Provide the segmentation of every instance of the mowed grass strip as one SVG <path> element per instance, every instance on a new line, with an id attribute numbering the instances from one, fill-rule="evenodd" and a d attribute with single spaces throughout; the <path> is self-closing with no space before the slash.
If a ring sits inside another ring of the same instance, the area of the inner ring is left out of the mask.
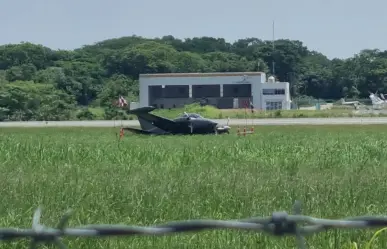
<path id="1" fill-rule="evenodd" d="M 32 213 L 39 205 L 43 206 L 42 222 L 49 226 L 55 226 L 64 212 L 71 207 L 75 212 L 70 221 L 69 227 L 91 224 L 153 225 L 177 220 L 200 219 L 235 219 L 256 216 L 269 216 L 272 212 L 284 210 L 290 212 L 295 199 L 302 201 L 302 214 L 326 218 L 339 218 L 349 216 L 387 214 L 387 170 L 386 166 L 387 126 L 379 125 L 360 126 L 260 126 L 255 128 L 256 134 L 238 138 L 235 134 L 216 136 L 174 136 L 154 137 L 126 135 L 119 144 L 114 129 L 86 128 L 4 129 L 0 130 L 0 227 L 31 227 Z M 258 233 L 232 230 L 217 230 L 156 237 L 147 236 L 98 238 L 65 238 L 65 243 L 71 248 L 220 248 L 296 248 L 295 238 L 278 238 Z M 376 230 L 340 230 L 321 233 L 307 238 L 309 248 L 351 248 L 351 241 L 363 247 Z M 27 248 L 27 241 L 20 241 L 0 244 L 0 248 Z M 385 248 L 387 238 L 382 236 L 373 243 L 373 248 Z"/>

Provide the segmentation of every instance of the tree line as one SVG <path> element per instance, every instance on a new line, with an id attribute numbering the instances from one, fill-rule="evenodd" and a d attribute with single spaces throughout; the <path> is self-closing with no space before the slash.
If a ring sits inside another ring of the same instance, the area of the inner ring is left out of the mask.
<path id="1" fill-rule="evenodd" d="M 95 108 L 104 109 L 104 118 L 111 119 L 123 114 L 117 111 L 112 104 L 121 94 L 129 101 L 138 101 L 138 78 L 140 73 L 227 72 L 250 71 L 261 71 L 271 74 L 273 64 L 277 80 L 290 82 L 292 98 L 307 96 L 320 99 L 367 98 L 370 91 L 387 92 L 387 51 L 365 49 L 347 59 L 329 59 L 324 55 L 316 51 L 310 50 L 300 41 L 283 39 L 275 41 L 275 49 L 273 50 L 272 42 L 254 38 L 240 39 L 233 43 L 227 42 L 223 38 L 197 37 L 183 40 L 168 36 L 152 39 L 134 36 L 106 40 L 74 50 L 54 50 L 44 46 L 27 42 L 0 46 L 0 120 L 64 120 L 73 118 L 75 112 L 78 118 L 92 118 L 93 113 L 84 108 Z"/>

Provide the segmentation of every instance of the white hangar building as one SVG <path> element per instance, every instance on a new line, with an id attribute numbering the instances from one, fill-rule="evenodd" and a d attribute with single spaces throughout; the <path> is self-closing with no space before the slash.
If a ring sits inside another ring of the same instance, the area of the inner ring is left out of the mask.
<path id="1" fill-rule="evenodd" d="M 286 110 L 291 108 L 291 103 L 288 82 L 276 82 L 272 76 L 266 81 L 266 73 L 258 72 L 232 72 L 230 73 L 175 73 L 153 74 L 140 74 L 139 79 L 139 105 L 140 107 L 153 105 L 157 108 L 174 108 L 179 107 L 196 102 L 203 102 L 221 109 L 243 108 L 252 101 L 255 109 L 268 110 L 272 110 L 281 109 Z"/>

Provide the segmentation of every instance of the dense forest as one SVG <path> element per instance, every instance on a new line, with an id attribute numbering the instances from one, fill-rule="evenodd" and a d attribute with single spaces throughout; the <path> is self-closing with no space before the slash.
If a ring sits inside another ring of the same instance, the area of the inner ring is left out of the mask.
<path id="1" fill-rule="evenodd" d="M 64 120 L 73 118 L 75 113 L 78 118 L 91 118 L 90 107 L 104 110 L 104 118 L 110 119 L 121 115 L 112 105 L 119 95 L 125 96 L 128 101 L 138 101 L 138 77 L 140 73 L 199 72 L 263 71 L 270 74 L 273 64 L 277 80 L 290 82 L 292 98 L 303 96 L 309 96 L 320 99 L 359 98 L 367 98 L 369 91 L 387 92 L 387 51 L 371 50 L 364 50 L 348 59 L 329 59 L 319 52 L 309 50 L 301 41 L 287 40 L 276 40 L 274 51 L 272 41 L 264 41 L 257 38 L 248 38 L 229 43 L 221 38 L 202 37 L 182 40 L 170 36 L 154 39 L 132 36 L 106 40 L 71 51 L 50 49 L 41 45 L 32 43 L 10 44 L 0 46 L 0 120 Z"/>

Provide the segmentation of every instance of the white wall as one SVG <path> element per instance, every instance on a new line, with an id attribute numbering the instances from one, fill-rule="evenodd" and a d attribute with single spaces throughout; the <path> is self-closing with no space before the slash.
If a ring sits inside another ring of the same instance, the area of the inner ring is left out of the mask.
<path id="1" fill-rule="evenodd" d="M 266 110 L 266 101 L 278 102 L 282 102 L 282 109 L 287 110 L 289 110 L 291 106 L 289 84 L 288 82 L 277 82 L 273 83 L 265 83 L 261 84 L 261 92 L 260 90 L 261 96 L 260 105 L 262 109 Z M 262 92 L 263 89 L 284 89 L 285 91 L 285 95 L 263 95 Z"/>

